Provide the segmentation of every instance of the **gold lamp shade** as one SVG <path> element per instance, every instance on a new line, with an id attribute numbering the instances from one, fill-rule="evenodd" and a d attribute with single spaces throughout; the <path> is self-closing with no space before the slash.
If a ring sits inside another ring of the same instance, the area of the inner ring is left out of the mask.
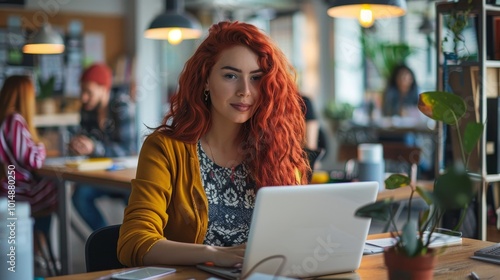
<path id="1" fill-rule="evenodd" d="M 42 27 L 35 35 L 35 36 L 30 39 L 28 43 L 24 45 L 23 50 L 24 53 L 33 54 L 56 54 L 63 53 L 65 49 L 64 41 L 60 34 L 53 30 L 49 23 L 45 23 Z"/>
<path id="2" fill-rule="evenodd" d="M 363 27 L 368 27 L 373 26 L 374 20 L 382 18 L 399 17 L 405 15 L 407 9 L 405 0 L 329 0 L 327 2 L 329 7 L 327 11 L 327 14 L 332 17 L 347 18 L 357 18 Z"/>

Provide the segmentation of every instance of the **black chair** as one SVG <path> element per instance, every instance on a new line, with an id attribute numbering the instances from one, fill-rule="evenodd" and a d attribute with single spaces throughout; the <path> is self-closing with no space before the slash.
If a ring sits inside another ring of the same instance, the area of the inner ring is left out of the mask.
<path id="1" fill-rule="evenodd" d="M 120 225 L 111 225 L 99 229 L 93 232 L 87 239 L 85 247 L 85 254 L 86 268 L 87 272 L 99 271 L 112 269 L 123 268 L 124 266 L 118 261 L 117 254 L 117 244 L 119 235 Z"/>

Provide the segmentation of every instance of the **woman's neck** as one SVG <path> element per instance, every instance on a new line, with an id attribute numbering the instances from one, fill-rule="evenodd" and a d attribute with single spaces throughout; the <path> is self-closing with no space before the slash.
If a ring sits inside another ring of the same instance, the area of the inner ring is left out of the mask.
<path id="1" fill-rule="evenodd" d="M 202 145 L 204 150 L 215 163 L 220 166 L 232 168 L 241 163 L 243 157 L 240 151 L 240 143 L 238 140 L 238 136 L 241 124 L 228 127 L 218 126 L 214 123 L 212 126 L 202 138 Z"/>

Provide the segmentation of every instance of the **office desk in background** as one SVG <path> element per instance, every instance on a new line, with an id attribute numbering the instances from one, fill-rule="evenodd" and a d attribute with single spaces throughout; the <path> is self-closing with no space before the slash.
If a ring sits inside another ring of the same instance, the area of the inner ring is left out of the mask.
<path id="1" fill-rule="evenodd" d="M 477 250 L 495 244 L 490 242 L 464 238 L 462 244 L 448 247 L 444 253 L 438 256 L 437 264 L 434 270 L 434 279 L 471 279 L 468 277 L 473 270 L 482 279 L 500 279 L 500 266 L 468 258 Z M 354 279 L 373 280 L 387 279 L 387 272 L 384 263 L 383 254 L 370 255 L 363 256 L 361 264 L 359 269 L 352 273 L 346 273 L 319 277 L 313 279 Z M 177 273 L 154 279 L 174 280 L 179 279 L 206 279 L 213 275 L 207 273 L 199 270 L 192 266 L 167 266 L 177 268 Z M 45 280 L 79 280 L 102 279 L 112 274 L 126 269 L 104 271 L 47 278 Z M 383 234 L 370 235 L 367 239 L 372 239 L 389 237 L 389 233 Z"/>
<path id="2" fill-rule="evenodd" d="M 37 175 L 55 178 L 58 184 L 58 218 L 60 222 L 59 226 L 61 271 L 62 275 L 71 274 L 71 246 L 69 237 L 71 217 L 70 196 L 70 182 L 91 184 L 97 187 L 102 188 L 127 192 L 131 190 L 131 180 L 135 178 L 136 172 L 136 168 L 131 168 L 114 171 L 101 170 L 95 171 L 81 171 L 67 167 L 59 163 L 60 164 L 46 165 L 37 171 Z M 405 200 L 409 198 L 411 193 L 409 188 L 401 188 L 393 190 L 384 190 L 378 193 L 377 199 L 380 200 L 393 197 L 396 200 Z M 424 186 L 431 188 L 432 184 L 424 181 Z"/>
<path id="3" fill-rule="evenodd" d="M 105 189 L 117 191 L 129 192 L 131 188 L 130 180 L 135 178 L 136 168 L 129 168 L 121 170 L 111 171 L 102 170 L 94 171 L 81 171 L 67 167 L 62 164 L 56 164 L 52 165 L 46 165 L 37 171 L 37 175 L 54 178 L 58 186 L 58 210 L 57 215 L 59 222 L 59 229 L 60 251 L 61 271 L 62 275 L 71 274 L 71 246 L 69 238 L 69 234 L 71 227 L 71 219 L 70 194 L 71 187 L 70 182 L 83 183 Z"/>
<path id="4" fill-rule="evenodd" d="M 80 112 L 74 113 L 63 113 L 53 114 L 35 115 L 34 120 L 34 124 L 40 133 L 40 129 L 57 128 L 57 136 L 54 144 L 49 141 L 54 139 L 50 138 L 45 141 L 46 146 L 48 155 L 57 156 L 63 156 L 67 155 L 67 145 L 64 143 L 68 143 L 70 138 L 70 134 L 69 127 L 79 126 L 80 122 Z M 42 139 L 46 136 L 42 133 L 41 135 Z M 54 150 L 51 150 L 51 146 Z M 51 145 L 47 145 L 50 143 Z"/>
<path id="5" fill-rule="evenodd" d="M 419 118 L 405 117 L 383 117 L 372 121 L 368 120 L 354 121 L 355 120 L 343 122 L 339 127 L 337 132 L 337 136 L 340 142 L 353 144 L 364 143 L 377 142 L 380 137 L 396 137 L 411 133 L 427 136 L 436 140 L 437 132 L 435 128 L 436 126 L 436 122 L 425 117 L 425 121 Z"/>

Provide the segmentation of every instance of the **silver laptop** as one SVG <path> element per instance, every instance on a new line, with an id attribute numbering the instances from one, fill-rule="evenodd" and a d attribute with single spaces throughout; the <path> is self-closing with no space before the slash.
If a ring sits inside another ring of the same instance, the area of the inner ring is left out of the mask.
<path id="1" fill-rule="evenodd" d="M 299 186 L 265 187 L 258 191 L 245 253 L 244 260 L 241 271 L 237 269 L 198 265 L 199 268 L 228 279 L 238 279 L 249 276 L 254 273 L 259 273 L 297 278 L 311 277 L 353 271 L 359 267 L 362 258 L 364 245 L 370 225 L 370 219 L 354 217 L 354 213 L 356 209 L 365 204 L 374 202 L 377 196 L 378 182 L 354 182 L 346 183 L 318 184 Z"/>

